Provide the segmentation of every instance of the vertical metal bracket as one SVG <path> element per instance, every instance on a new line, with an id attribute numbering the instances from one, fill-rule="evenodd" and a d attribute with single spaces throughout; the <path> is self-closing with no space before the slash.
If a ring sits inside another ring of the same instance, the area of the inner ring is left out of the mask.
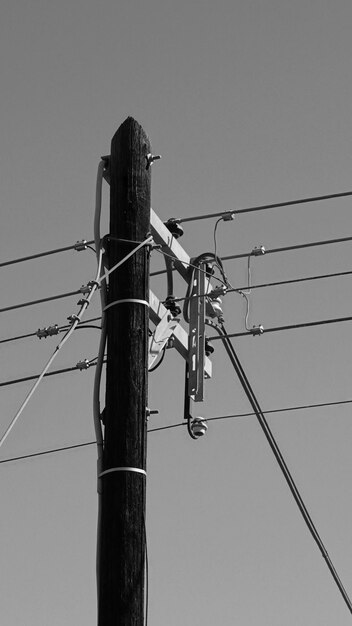
<path id="1" fill-rule="evenodd" d="M 189 340 L 188 363 L 189 370 L 188 393 L 197 403 L 204 400 L 204 370 L 205 348 L 205 288 L 206 280 L 205 265 L 201 263 L 200 267 L 194 270 L 193 283 L 189 303 Z"/>

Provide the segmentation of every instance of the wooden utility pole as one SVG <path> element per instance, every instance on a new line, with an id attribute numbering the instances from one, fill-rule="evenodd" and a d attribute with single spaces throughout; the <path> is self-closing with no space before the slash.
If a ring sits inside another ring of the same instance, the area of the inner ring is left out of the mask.
<path id="1" fill-rule="evenodd" d="M 146 429 L 148 358 L 148 307 L 140 301 L 149 301 L 149 247 L 144 246 L 109 277 L 108 299 L 107 318 L 107 353 L 105 427 L 105 437 L 102 474 L 100 479 L 102 487 L 100 549 L 98 626 L 142 626 L 144 622 L 145 509 L 146 481 Z M 148 236 L 150 229 L 150 144 L 143 128 L 130 116 L 119 128 L 112 140 L 109 168 L 110 182 L 110 236 L 107 246 L 109 267 L 113 266 Z"/>

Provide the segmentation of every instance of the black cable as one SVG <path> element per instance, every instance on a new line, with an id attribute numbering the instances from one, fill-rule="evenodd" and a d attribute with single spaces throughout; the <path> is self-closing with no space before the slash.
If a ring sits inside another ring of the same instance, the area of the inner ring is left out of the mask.
<path id="1" fill-rule="evenodd" d="M 3 387 L 21 383 L 26 382 L 37 379 L 39 377 L 39 373 L 35 375 L 33 375 L 21 378 L 9 380 L 9 381 L 0 382 L 0 387 Z M 46 377 L 58 375 L 64 373 L 75 371 L 83 371 L 90 368 L 81 368 L 76 366 L 55 370 L 51 372 L 48 372 L 43 376 Z M 89 367 L 95 367 L 96 363 L 89 362 Z M 102 362 L 106 363 L 106 360 Z"/>
<path id="2" fill-rule="evenodd" d="M 301 204 L 333 199 L 352 196 L 352 191 L 351 191 L 321 196 L 309 197 L 280 203 L 261 205 L 242 209 L 230 210 L 209 214 L 197 216 L 181 218 L 177 218 L 177 223 L 182 223 L 207 219 L 216 217 L 220 217 L 232 214 L 238 214 L 284 207 Z"/>
<path id="3" fill-rule="evenodd" d="M 223 325 L 215 327 L 222 340 L 223 344 L 243 388 L 267 440 L 278 463 L 290 490 L 306 524 L 321 553 L 350 612 L 352 613 L 352 604 L 322 541 L 306 507 L 293 478 L 288 468 L 263 412 L 239 360 L 236 352 Z"/>
<path id="4" fill-rule="evenodd" d="M 309 242 L 304 244 L 300 244 L 289 246 L 270 249 L 266 249 L 264 254 L 259 256 L 266 256 L 264 255 L 280 252 L 284 252 L 306 248 L 314 247 L 318 246 L 329 245 L 337 243 L 343 243 L 347 242 L 352 241 L 352 236 L 348 236 L 348 237 L 332 239 L 330 240 L 324 240 L 313 242 Z M 223 256 L 221 258 L 222 261 L 226 261 L 236 259 L 246 258 L 253 255 L 253 251 L 249 252 L 231 255 Z M 149 276 L 155 276 L 164 274 L 166 270 L 159 270 L 161 271 L 151 272 Z"/>
<path id="5" fill-rule="evenodd" d="M 352 404 L 352 400 L 345 400 L 343 401 L 338 401 L 294 406 L 269 410 L 265 410 L 265 414 L 271 414 L 288 412 L 295 411 L 312 409 L 317 408 L 321 408 L 333 406 L 338 406 L 348 404 Z M 249 412 L 247 413 L 235 414 L 229 415 L 210 417 L 203 417 L 206 422 L 249 417 L 257 415 L 253 412 Z M 150 429 L 148 429 L 148 432 L 153 432 L 171 429 L 186 426 L 186 422 L 182 422 Z"/>
<path id="6" fill-rule="evenodd" d="M 339 272 L 321 275 L 317 275 L 287 280 L 268 283 L 257 284 L 255 285 L 250 284 L 250 289 L 257 289 L 271 287 L 281 286 L 303 282 L 312 281 L 336 277 L 341 277 L 345 276 L 352 275 L 352 271 L 346 271 L 342 272 Z M 249 286 L 244 286 L 246 287 L 232 288 L 227 290 L 227 293 L 243 291 L 249 288 Z"/>
<path id="7" fill-rule="evenodd" d="M 83 298 L 83 294 L 81 290 L 74 290 L 76 291 L 69 292 L 35 300 L 17 304 L 2 308 L 0 308 L 0 313 L 14 310 L 39 304 L 51 301 L 69 297 L 80 294 Z"/>
<path id="8" fill-rule="evenodd" d="M 307 248 L 319 246 L 335 244 L 340 243 L 344 243 L 352 241 L 352 236 L 347 236 L 349 237 L 331 239 L 329 240 L 323 240 L 314 242 L 310 242 L 303 244 L 299 244 L 283 247 L 274 248 L 270 249 L 266 249 L 264 254 L 259 256 L 264 256 L 268 254 L 271 254 L 279 252 L 284 252 Z M 233 255 L 223 256 L 222 259 L 223 261 L 235 259 L 245 258 L 252 255 L 252 252 Z"/>
<path id="9" fill-rule="evenodd" d="M 267 328 L 263 328 L 260 334 L 263 334 L 294 329 L 312 327 L 322 325 L 338 323 L 352 321 L 352 315 L 347 317 L 338 318 L 309 322 L 301 323 L 283 326 L 277 327 Z M 249 332 L 230 333 L 228 336 L 229 338 L 238 337 L 249 336 L 253 336 L 253 332 L 249 331 Z M 220 339 L 216 335 L 208 337 L 208 340 L 214 341 Z"/>
<path id="10" fill-rule="evenodd" d="M 346 404 L 352 404 L 352 400 L 343 400 L 345 401 L 340 401 L 293 406 L 269 410 L 265 410 L 265 414 L 269 414 L 282 413 L 286 412 L 304 410 L 334 406 L 338 406 Z M 35 457 L 52 453 L 96 444 L 96 440 L 91 442 L 88 442 L 51 450 L 48 450 L 31 454 L 0 460 L 0 464 L 3 463 Z M 230 419 L 250 417 L 257 415 L 253 412 L 249 412 L 247 413 L 211 417 L 204 417 L 205 422 L 217 421 Z M 148 433 L 172 429 L 187 426 L 187 424 L 184 420 L 183 422 L 155 428 L 148 429 Z"/>
<path id="11" fill-rule="evenodd" d="M 59 448 L 52 449 L 34 453 L 0 460 L 0 464 L 2 464 L 25 459 L 46 455 L 63 451 L 70 450 L 87 446 L 96 445 L 96 441 L 92 441 L 90 442 L 76 444 Z"/>
<path id="12" fill-rule="evenodd" d="M 43 252 L 32 255 L 27 256 L 14 259 L 9 261 L 1 262 L 0 264 L 0 268 L 3 267 L 31 260 L 58 253 L 70 250 L 77 249 L 77 244 L 82 242 L 77 242 L 76 244 Z M 90 241 L 86 241 L 81 244 L 87 247 L 89 246 L 87 245 L 94 244 L 94 240 Z"/>
<path id="13" fill-rule="evenodd" d="M 38 338 L 38 331 L 34 332 L 12 337 L 7 338 L 3 339 L 0 339 L 0 344 L 16 341 L 22 339 L 37 336 Z M 96 317 L 85 321 L 81 323 L 83 324 L 78 324 L 77 328 L 99 328 L 101 327 L 91 326 L 90 327 L 89 322 L 100 321 L 102 317 Z M 65 325 L 58 327 L 58 333 L 63 332 L 69 328 L 69 324 L 65 324 Z"/>
<path id="14" fill-rule="evenodd" d="M 283 286 L 298 283 L 323 279 L 331 278 L 348 276 L 352 275 L 352 270 L 349 271 L 339 272 L 321 275 L 316 275 L 305 277 L 286 280 L 267 283 L 257 284 L 252 285 L 252 284 L 241 287 L 235 288 L 231 288 L 227 289 L 226 294 L 231 293 L 239 293 L 250 289 L 250 290 L 263 288 L 267 288 L 279 286 Z M 175 298 L 175 302 L 182 302 L 186 297 L 179 297 Z M 208 297 L 201 295 L 197 297 Z"/>

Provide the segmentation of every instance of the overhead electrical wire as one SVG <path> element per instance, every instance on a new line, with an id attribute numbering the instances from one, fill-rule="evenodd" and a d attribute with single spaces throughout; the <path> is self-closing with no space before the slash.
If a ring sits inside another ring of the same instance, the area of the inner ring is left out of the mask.
<path id="1" fill-rule="evenodd" d="M 0 313 L 2 313 L 18 309 L 48 302 L 70 297 L 76 295 L 81 295 L 84 293 L 80 290 L 73 291 L 55 295 L 35 300 L 25 302 L 1 308 L 0 309 Z"/>
<path id="2" fill-rule="evenodd" d="M 27 256 L 18 258 L 3 262 L 0 262 L 0 268 L 3 267 L 32 260 L 50 255 L 51 255 L 71 250 L 83 250 L 90 247 L 90 244 L 94 244 L 94 240 L 89 241 L 83 240 L 80 242 L 76 242 L 76 244 L 59 248 L 53 249 L 48 251 L 42 252 Z"/>
<path id="3" fill-rule="evenodd" d="M 350 612 L 352 613 L 352 603 L 330 558 L 323 542 L 308 511 L 289 469 L 261 408 L 253 390 L 243 369 L 236 352 L 223 323 L 219 326 L 212 323 L 211 325 L 216 329 L 220 337 L 244 391 L 249 401 L 284 477 L 302 516 L 326 563 L 339 590 Z"/>
<path id="4" fill-rule="evenodd" d="M 272 254 L 282 252 L 294 251 L 295 250 L 313 247 L 336 244 L 340 243 L 344 243 L 352 241 L 352 236 L 347 236 L 349 237 L 338 238 L 327 240 L 323 240 L 301 244 L 296 244 L 294 245 L 268 249 L 265 249 L 265 253 L 261 256 L 265 256 L 268 254 Z M 250 252 L 224 256 L 221 257 L 223 261 L 235 259 L 246 258 L 252 256 L 254 252 Z"/>
<path id="5" fill-rule="evenodd" d="M 270 333 L 290 330 L 302 328 L 306 328 L 329 324 L 341 323 L 343 322 L 352 321 L 352 316 L 347 316 L 345 317 L 307 322 L 288 325 L 269 328 L 262 328 L 261 334 L 265 334 Z M 230 338 L 248 336 L 253 336 L 253 334 L 250 330 L 245 332 L 231 333 L 227 336 Z M 214 341 L 220 339 L 216 335 L 208 337 L 208 340 Z"/>
<path id="6" fill-rule="evenodd" d="M 234 292 L 244 291 L 250 288 L 251 290 L 255 289 L 268 288 L 318 280 L 340 277 L 351 276 L 352 274 L 352 270 L 321 275 L 316 275 L 280 281 L 258 284 L 254 284 L 243 286 L 236 288 L 231 288 L 227 290 L 227 294 Z M 31 337 L 38 336 L 37 332 L 33 332 L 16 336 L 0 339 L 0 344 L 11 342 Z M 76 328 L 92 328 L 95 326 L 89 326 L 89 322 L 100 321 L 102 317 L 96 317 L 84 322 L 84 325 L 80 324 Z M 58 332 L 62 332 L 68 328 L 67 324 L 58 327 Z M 176 297 L 174 302 L 181 302 L 186 298 L 184 297 Z M 70 293 L 79 295 L 80 291 Z M 207 297 L 205 296 L 197 296 L 200 297 Z M 100 328 L 99 326 L 94 328 Z"/>
<path id="7" fill-rule="evenodd" d="M 5 441 L 34 393 L 56 357 L 58 353 L 70 338 L 76 328 L 88 306 L 99 284 L 98 280 L 101 272 L 102 256 L 102 252 L 100 252 L 97 272 L 95 281 L 92 284 L 90 292 L 84 300 L 80 307 L 78 314 L 73 315 L 70 327 L 57 345 L 53 353 L 47 362 L 39 376 L 14 416 L 10 423 L 7 427 L 0 440 L 0 448 Z"/>
<path id="8" fill-rule="evenodd" d="M 271 254 L 281 252 L 285 252 L 312 247 L 328 245 L 340 243 L 344 243 L 352 241 L 352 236 L 347 236 L 349 237 L 338 238 L 327 240 L 323 240 L 288 246 L 269 249 L 265 249 L 265 253 L 261 256 L 266 256 L 267 254 Z M 249 257 L 253 256 L 253 251 L 244 253 L 220 256 L 222 261 L 226 261 L 236 259 L 240 259 Z M 166 270 L 158 270 L 160 271 L 151 272 L 150 277 L 165 274 Z"/>
<path id="9" fill-rule="evenodd" d="M 96 445 L 96 441 L 89 441 L 91 442 L 86 442 L 78 444 L 75 444 L 68 446 L 46 450 L 39 452 L 9 458 L 0 460 L 0 464 L 3 464 L 16 461 L 23 460 L 31 458 L 60 452 L 75 449 L 89 446 Z"/>
<path id="10" fill-rule="evenodd" d="M 261 205 L 240 209 L 233 209 L 220 212 L 197 216 L 193 216 L 181 218 L 176 218 L 177 223 L 184 223 L 188 222 L 220 217 L 230 214 L 237 214 L 246 213 L 265 210 L 278 208 L 307 203 L 310 203 L 352 196 L 352 191 L 347 191 L 347 192 L 303 198 L 295 200 L 278 203 Z"/>
<path id="11" fill-rule="evenodd" d="M 64 336 L 59 343 L 34 384 L 0 439 L 0 447 L 2 446 L 14 426 L 34 393 L 56 357 L 59 351 L 69 339 L 81 320 L 82 316 L 86 310 L 94 293 L 103 280 L 106 280 L 107 276 L 117 269 L 121 265 L 140 248 L 145 245 L 147 245 L 151 242 L 151 238 L 149 237 L 116 264 L 113 268 L 101 276 L 102 252 L 100 250 L 98 268 L 96 278 L 92 284 L 91 290 L 83 302 L 78 313 L 72 316 L 72 323 Z"/>
<path id="12" fill-rule="evenodd" d="M 348 400 L 336 401 L 333 402 L 317 403 L 280 408 L 268 410 L 264 410 L 265 414 L 272 414 L 290 412 L 320 408 L 352 404 L 352 399 Z M 209 417 L 204 417 L 204 420 L 207 422 L 231 419 L 236 419 L 254 416 L 257 415 L 253 412 L 249 412 L 247 413 L 243 413 Z M 173 424 L 149 429 L 148 432 L 155 432 L 187 426 L 187 424 L 184 420 L 183 422 Z"/>
<path id="13" fill-rule="evenodd" d="M 277 327 L 267 328 L 263 328 L 262 334 L 303 328 L 307 328 L 321 325 L 338 323 L 352 321 L 352 316 L 347 317 L 322 320 L 295 324 Z M 34 374 L 33 376 L 0 382 L 0 387 L 12 385 L 18 383 L 24 382 L 29 380 L 33 380 L 39 376 Z M 229 333 L 228 338 L 248 336 L 252 336 L 254 335 L 250 332 Z M 47 375 L 53 375 L 78 369 L 77 367 L 74 367 L 61 370 L 57 370 Z M 210 341 L 214 341 L 219 340 L 219 336 L 213 335 L 206 338 Z M 77 325 L 77 329 L 86 327 L 93 328 L 85 324 Z M 91 321 L 98 320 L 102 318 L 93 318 Z M 34 336 L 36 333 L 24 336 Z M 99 327 L 93 327 L 99 329 Z M 22 336 L 18 338 L 24 337 Z"/>
<path id="14" fill-rule="evenodd" d="M 69 367 L 51 371 L 44 374 L 43 378 L 57 375 L 70 372 L 77 371 L 82 371 L 96 366 L 96 359 L 94 359 L 93 362 L 89 362 L 89 365 L 86 367 L 81 367 L 77 365 Z M 12 386 L 13 385 L 31 381 L 35 380 L 39 377 L 39 373 L 34 375 L 32 375 L 15 379 L 0 382 L 0 387 Z"/>
<path id="15" fill-rule="evenodd" d="M 5 338 L 0 340 L 0 344 L 11 342 L 31 337 L 38 336 L 38 331 L 29 333 L 12 337 Z M 96 317 L 85 321 L 84 323 L 79 323 L 76 329 L 85 328 L 101 328 L 90 325 L 91 322 L 100 321 L 102 317 Z M 56 334 L 66 331 L 70 325 L 66 324 L 61 326 L 58 326 Z"/>
<path id="16" fill-rule="evenodd" d="M 265 410 L 265 414 L 271 414 L 289 412 L 319 408 L 352 404 L 352 400 L 347 400 L 312 404 L 293 406 L 269 410 Z M 57 452 L 64 451 L 91 445 L 96 445 L 96 440 L 88 442 L 62 447 L 24 455 L 0 460 L 0 464 L 40 456 Z M 211 417 L 206 417 L 203 419 L 207 422 L 233 419 L 237 419 L 255 416 L 255 412 L 247 412 L 249 413 L 244 413 Z M 187 421 L 173 424 L 154 428 L 148 428 L 148 433 L 178 428 L 187 426 Z"/>

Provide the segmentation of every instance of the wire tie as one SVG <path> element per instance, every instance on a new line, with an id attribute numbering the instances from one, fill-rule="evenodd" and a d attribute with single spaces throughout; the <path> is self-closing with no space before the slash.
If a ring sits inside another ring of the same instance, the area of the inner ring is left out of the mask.
<path id="1" fill-rule="evenodd" d="M 138 473 L 142 474 L 146 476 L 147 475 L 145 470 L 139 468 L 129 467 L 119 467 L 115 468 L 111 468 L 104 471 L 99 474 L 98 477 L 99 478 L 110 473 L 117 472 L 131 472 Z"/>
<path id="2" fill-rule="evenodd" d="M 136 299 L 130 298 L 132 299 L 126 298 L 128 299 L 123 299 L 115 301 L 112 302 L 105 306 L 106 307 L 102 310 L 105 311 L 113 306 L 114 306 L 121 303 L 139 303 L 144 305 L 148 307 L 149 309 L 149 304 L 150 303 L 145 300 L 140 299 Z"/>

